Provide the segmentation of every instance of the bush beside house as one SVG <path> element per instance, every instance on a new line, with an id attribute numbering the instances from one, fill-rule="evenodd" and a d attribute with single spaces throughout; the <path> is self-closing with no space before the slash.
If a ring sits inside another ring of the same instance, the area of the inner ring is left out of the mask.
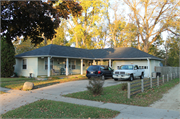
<path id="1" fill-rule="evenodd" d="M 7 41 L 5 37 L 2 37 L 1 40 L 1 77 L 8 77 L 12 76 L 14 72 L 14 68 L 13 65 L 15 65 L 15 51 L 14 47 L 12 43 L 7 43 Z"/>

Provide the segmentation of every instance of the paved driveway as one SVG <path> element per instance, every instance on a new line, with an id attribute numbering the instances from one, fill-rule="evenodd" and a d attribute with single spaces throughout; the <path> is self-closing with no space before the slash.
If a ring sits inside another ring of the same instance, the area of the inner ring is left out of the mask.
<path id="1" fill-rule="evenodd" d="M 78 80 L 80 81 L 75 81 L 63 83 L 53 85 L 39 89 L 33 90 L 30 92 L 37 93 L 42 93 L 54 95 L 66 94 L 71 93 L 83 91 L 87 90 L 86 86 L 88 85 L 89 81 L 87 80 Z M 121 83 L 123 82 L 117 82 L 112 79 L 108 79 L 107 81 L 106 79 L 103 86 L 105 87 L 107 86 L 116 85 Z"/>
<path id="2" fill-rule="evenodd" d="M 104 108 L 120 111 L 121 113 L 115 118 L 138 118 L 136 119 L 143 118 L 141 119 L 148 118 L 168 118 L 166 119 L 173 118 L 179 118 L 179 112 L 166 109 L 159 109 L 148 107 L 143 107 L 135 106 L 120 104 L 106 103 L 94 101 L 75 99 L 73 98 L 63 97 L 60 95 L 70 93 L 82 91 L 86 90 L 86 86 L 88 85 L 88 80 L 81 80 L 79 81 L 74 81 L 65 83 L 57 84 L 42 88 L 30 91 L 10 90 L 6 94 L 2 94 L 0 95 L 0 99 L 1 107 L 0 114 L 6 113 L 6 112 L 14 109 L 27 104 L 31 103 L 40 99 L 46 99 L 51 100 L 60 101 L 77 104 L 91 106 L 95 107 Z M 108 86 L 115 85 L 122 83 L 121 81 L 115 81 L 112 79 L 108 79 L 110 80 L 106 80 L 104 86 Z M 127 81 L 122 81 L 125 82 Z"/>
<path id="3" fill-rule="evenodd" d="M 86 87 L 88 84 L 89 83 L 88 80 L 78 80 L 80 81 L 75 81 L 63 83 L 53 85 L 30 91 L 12 90 L 8 90 L 7 93 L 3 94 L 0 95 L 0 102 L 1 106 L 0 107 L 1 109 L 0 114 L 6 113 L 8 111 L 17 108 L 26 104 L 27 104 L 31 103 L 40 99 L 50 99 L 54 100 L 54 98 L 56 98 L 64 94 L 72 93 L 76 92 L 83 91 L 87 90 Z M 115 82 L 114 80 L 110 79 L 106 80 L 105 81 L 104 86 L 108 86 L 120 84 L 122 82 Z M 3 88 L 0 89 L 3 90 Z"/>

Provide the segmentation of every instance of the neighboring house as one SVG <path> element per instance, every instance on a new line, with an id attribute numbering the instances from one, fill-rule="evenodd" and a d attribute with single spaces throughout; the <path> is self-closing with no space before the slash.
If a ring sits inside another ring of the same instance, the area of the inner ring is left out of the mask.
<path id="1" fill-rule="evenodd" d="M 144 52 L 132 47 L 114 48 L 100 49 L 96 49 L 90 50 L 71 47 L 62 46 L 56 45 L 51 44 L 51 45 L 46 46 L 30 51 L 20 54 L 15 56 L 16 60 L 15 71 L 18 75 L 23 76 L 30 76 L 30 73 L 32 73 L 32 76 L 35 77 L 44 75 L 49 76 L 51 75 L 51 69 L 53 69 L 57 71 L 64 69 L 66 75 L 73 74 L 82 74 L 86 73 L 86 69 L 91 65 L 96 64 L 103 65 L 107 65 L 111 67 L 116 70 L 120 66 L 124 64 L 136 64 L 140 66 L 140 68 L 145 69 L 145 77 L 150 77 L 152 72 L 154 72 L 155 65 L 156 66 L 160 66 L 161 59 Z"/>

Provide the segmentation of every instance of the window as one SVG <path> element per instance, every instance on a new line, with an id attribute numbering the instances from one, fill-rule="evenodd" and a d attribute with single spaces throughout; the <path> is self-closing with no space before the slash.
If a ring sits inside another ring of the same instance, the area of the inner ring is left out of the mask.
<path id="1" fill-rule="evenodd" d="M 111 71 L 113 70 L 109 67 L 108 66 L 109 71 Z"/>
<path id="2" fill-rule="evenodd" d="M 119 69 L 124 70 L 132 70 L 133 69 L 133 65 L 121 65 L 119 68 Z"/>
<path id="3" fill-rule="evenodd" d="M 99 70 L 99 66 L 94 65 L 96 66 L 94 66 L 92 65 L 88 67 L 88 70 L 92 70 L 97 71 Z"/>
<path id="4" fill-rule="evenodd" d="M 46 58 L 45 60 L 45 70 L 49 69 L 48 68 L 48 62 Z M 53 59 L 51 59 L 50 62 L 50 69 L 53 69 Z"/>
<path id="5" fill-rule="evenodd" d="M 139 69 L 148 69 L 148 66 L 139 66 Z"/>
<path id="6" fill-rule="evenodd" d="M 136 64 L 134 68 L 135 70 L 139 68 L 138 67 Z"/>
<path id="7" fill-rule="evenodd" d="M 22 62 L 22 67 L 23 69 L 27 69 L 27 59 L 23 59 Z"/>
<path id="8" fill-rule="evenodd" d="M 76 69 L 76 60 L 72 60 L 71 63 L 71 64 L 72 67 L 70 68 L 75 69 Z"/>
<path id="9" fill-rule="evenodd" d="M 104 66 L 104 70 L 109 70 L 107 66 Z"/>
<path id="10" fill-rule="evenodd" d="M 104 67 L 100 67 L 101 70 L 104 70 Z"/>

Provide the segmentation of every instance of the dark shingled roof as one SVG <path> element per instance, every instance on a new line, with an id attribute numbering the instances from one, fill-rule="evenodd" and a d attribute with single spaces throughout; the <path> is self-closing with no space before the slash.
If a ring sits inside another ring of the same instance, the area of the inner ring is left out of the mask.
<path id="1" fill-rule="evenodd" d="M 150 59 L 163 60 L 161 59 L 144 52 L 132 47 L 114 48 L 100 49 L 96 49 L 90 50 L 77 48 L 64 46 L 55 45 L 51 44 L 51 45 L 46 46 L 30 51 L 14 56 L 17 58 L 22 57 L 39 57 L 46 56 L 59 57 L 80 58 L 97 59 L 144 59 L 148 58 Z"/>

